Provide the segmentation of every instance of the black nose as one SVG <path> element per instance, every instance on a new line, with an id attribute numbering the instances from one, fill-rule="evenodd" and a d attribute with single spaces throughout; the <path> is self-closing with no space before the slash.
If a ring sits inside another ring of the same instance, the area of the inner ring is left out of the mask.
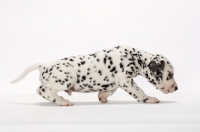
<path id="1" fill-rule="evenodd" d="M 178 87 L 175 87 L 175 91 L 178 90 Z"/>

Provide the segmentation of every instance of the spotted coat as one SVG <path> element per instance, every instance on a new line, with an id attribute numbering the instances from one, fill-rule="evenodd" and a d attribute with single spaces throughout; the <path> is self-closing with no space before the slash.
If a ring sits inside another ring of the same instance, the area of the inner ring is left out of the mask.
<path id="1" fill-rule="evenodd" d="M 162 55 L 158 54 L 153 54 L 134 48 L 125 45 L 121 45 L 108 50 L 104 50 L 89 54 L 85 55 L 81 55 L 62 58 L 58 60 L 47 63 L 38 63 L 28 67 L 23 74 L 12 83 L 17 82 L 23 78 L 30 71 L 35 69 L 39 69 L 40 73 L 40 78 L 41 86 L 37 89 L 37 93 L 44 98 L 59 105 L 73 105 L 70 101 L 63 98 L 57 95 L 57 91 L 66 91 L 70 96 L 72 92 L 82 92 L 86 93 L 93 92 L 99 92 L 98 96 L 101 103 L 107 103 L 107 97 L 111 96 L 119 87 L 123 89 L 134 98 L 139 102 L 152 103 L 158 103 L 159 101 L 157 98 L 146 95 L 143 91 L 132 79 L 138 75 L 140 75 L 146 78 L 151 84 L 164 93 L 171 93 L 178 89 L 178 88 L 173 76 L 174 74 L 173 66 L 167 58 Z"/>

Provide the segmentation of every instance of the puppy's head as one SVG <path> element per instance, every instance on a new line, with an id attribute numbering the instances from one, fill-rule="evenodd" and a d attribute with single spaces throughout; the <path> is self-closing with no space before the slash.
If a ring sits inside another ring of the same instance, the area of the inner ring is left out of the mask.
<path id="1" fill-rule="evenodd" d="M 150 78 L 149 80 L 151 84 L 152 84 L 158 89 L 162 92 L 166 94 L 168 93 L 172 93 L 178 89 L 177 83 L 175 82 L 174 75 L 174 70 L 172 65 L 167 58 L 162 55 L 158 54 L 159 55 L 154 56 L 149 63 L 148 66 L 150 73 Z"/>

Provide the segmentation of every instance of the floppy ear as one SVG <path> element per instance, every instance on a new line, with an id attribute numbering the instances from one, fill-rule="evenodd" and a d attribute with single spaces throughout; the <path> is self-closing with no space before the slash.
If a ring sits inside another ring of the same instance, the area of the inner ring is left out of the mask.
<path id="1" fill-rule="evenodd" d="M 160 84 L 162 80 L 164 68 L 165 63 L 162 59 L 160 62 L 157 58 L 154 58 L 153 61 L 152 59 L 148 65 L 151 75 L 154 79 L 155 80 Z"/>

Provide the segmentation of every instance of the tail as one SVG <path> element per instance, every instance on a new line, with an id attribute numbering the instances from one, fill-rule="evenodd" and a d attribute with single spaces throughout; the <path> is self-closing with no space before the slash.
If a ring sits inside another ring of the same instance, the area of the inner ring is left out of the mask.
<path id="1" fill-rule="evenodd" d="M 30 72 L 37 69 L 39 70 L 41 66 L 42 67 L 41 63 L 38 63 L 34 64 L 25 69 L 25 70 L 19 77 L 9 83 L 13 83 L 11 84 L 19 82 L 21 80 Z"/>

